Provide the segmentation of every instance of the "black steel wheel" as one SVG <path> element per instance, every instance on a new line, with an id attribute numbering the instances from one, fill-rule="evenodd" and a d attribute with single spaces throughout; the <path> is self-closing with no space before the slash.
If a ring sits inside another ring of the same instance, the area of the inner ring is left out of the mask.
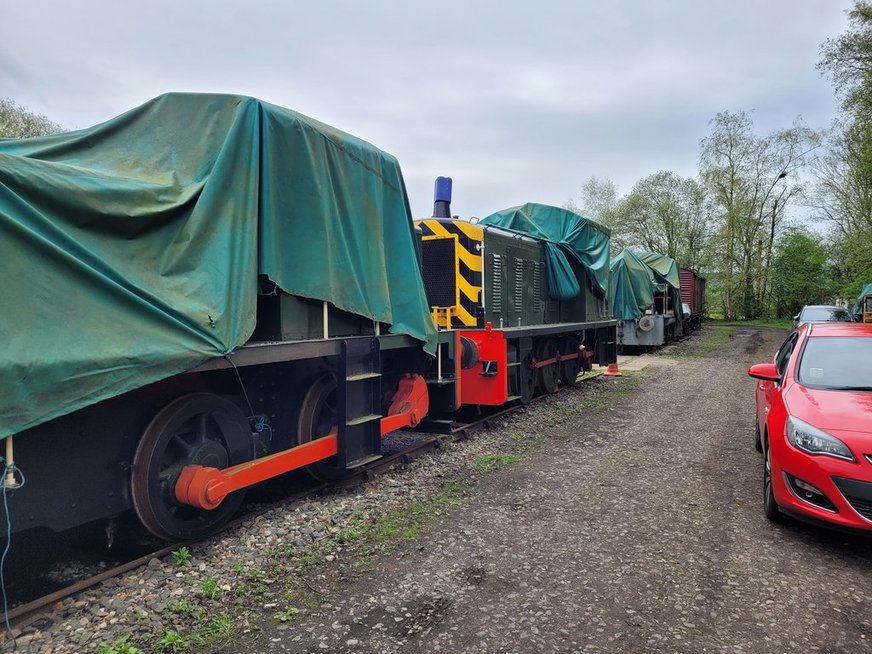
<path id="1" fill-rule="evenodd" d="M 134 455 L 131 482 L 131 493 L 135 512 L 146 529 L 159 538 L 170 541 L 202 538 L 213 532 L 237 511 L 244 498 L 244 491 L 232 493 L 215 509 L 207 510 L 181 504 L 175 499 L 175 485 L 183 467 L 194 464 L 221 469 L 252 458 L 252 437 L 247 417 L 234 403 L 209 393 L 195 393 L 173 400 L 155 416 L 144 431 Z"/>
<path id="2" fill-rule="evenodd" d="M 561 361 L 560 369 L 562 382 L 565 385 L 575 387 L 579 385 L 578 376 L 582 369 L 582 361 L 578 358 L 574 358 Z M 580 342 L 574 337 L 570 336 L 562 339 L 560 343 L 560 351 L 561 355 L 579 354 Z"/>
<path id="3" fill-rule="evenodd" d="M 332 374 L 325 373 L 315 379 L 306 393 L 301 404 L 297 422 L 297 437 L 300 444 L 323 438 L 338 426 L 338 397 L 336 380 Z M 335 481 L 348 476 L 349 472 L 344 468 L 337 467 L 336 456 L 306 466 L 306 471 L 317 481 Z"/>
<path id="4" fill-rule="evenodd" d="M 559 363 L 555 361 L 554 363 L 538 368 L 537 383 L 540 392 L 544 394 L 556 393 L 559 385 L 560 369 Z M 557 357 L 558 352 L 558 345 L 556 340 L 552 338 L 541 340 L 536 349 L 536 358 L 539 362 Z"/>
<path id="5" fill-rule="evenodd" d="M 532 400 L 535 394 L 538 374 L 536 368 L 532 367 L 533 361 L 532 351 L 522 360 L 518 370 L 518 393 L 522 404 L 529 404 Z"/>
<path id="6" fill-rule="evenodd" d="M 764 512 L 766 516 L 770 521 L 777 522 L 781 520 L 782 515 L 774 496 L 772 485 L 772 476 L 771 455 L 768 441 L 763 444 L 764 450 L 763 490 L 764 500 Z"/>

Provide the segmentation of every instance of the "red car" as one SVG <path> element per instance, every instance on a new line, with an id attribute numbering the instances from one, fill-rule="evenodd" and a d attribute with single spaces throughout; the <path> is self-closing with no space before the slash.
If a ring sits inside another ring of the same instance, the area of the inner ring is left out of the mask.
<path id="1" fill-rule="evenodd" d="M 756 446 L 764 455 L 764 510 L 769 519 L 778 520 L 783 513 L 804 520 L 842 529 L 872 531 L 872 324 L 821 323 L 803 325 L 786 340 L 775 355 L 774 362 L 753 365 L 747 373 L 758 381 L 756 388 Z"/>

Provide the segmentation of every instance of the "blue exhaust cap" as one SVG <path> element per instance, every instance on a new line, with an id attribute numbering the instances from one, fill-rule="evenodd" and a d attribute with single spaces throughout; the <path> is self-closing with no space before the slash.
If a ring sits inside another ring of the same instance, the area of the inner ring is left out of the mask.
<path id="1" fill-rule="evenodd" d="M 438 218 L 451 218 L 450 207 L 452 192 L 452 178 L 440 176 L 435 180 L 434 199 L 434 206 L 433 217 Z"/>

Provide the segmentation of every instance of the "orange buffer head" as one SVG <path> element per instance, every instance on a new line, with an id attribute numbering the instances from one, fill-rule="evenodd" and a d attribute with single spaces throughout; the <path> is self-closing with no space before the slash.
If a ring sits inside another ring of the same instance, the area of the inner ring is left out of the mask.
<path id="1" fill-rule="evenodd" d="M 417 374 L 408 373 L 400 379 L 397 390 L 393 397 L 387 416 L 381 420 L 381 435 L 406 427 L 416 427 L 423 419 L 429 410 L 429 394 L 426 382 L 423 377 Z"/>

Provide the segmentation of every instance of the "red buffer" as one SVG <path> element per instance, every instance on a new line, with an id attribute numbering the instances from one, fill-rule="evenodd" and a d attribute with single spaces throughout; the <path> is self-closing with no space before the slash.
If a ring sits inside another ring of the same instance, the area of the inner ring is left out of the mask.
<path id="1" fill-rule="evenodd" d="M 492 325 L 489 321 L 484 330 L 468 331 L 460 331 L 459 336 L 473 342 L 477 348 L 478 358 L 471 366 L 460 371 L 461 382 L 460 386 L 461 404 L 496 406 L 506 403 L 508 397 L 507 345 L 504 334 L 500 331 L 493 330 Z"/>

